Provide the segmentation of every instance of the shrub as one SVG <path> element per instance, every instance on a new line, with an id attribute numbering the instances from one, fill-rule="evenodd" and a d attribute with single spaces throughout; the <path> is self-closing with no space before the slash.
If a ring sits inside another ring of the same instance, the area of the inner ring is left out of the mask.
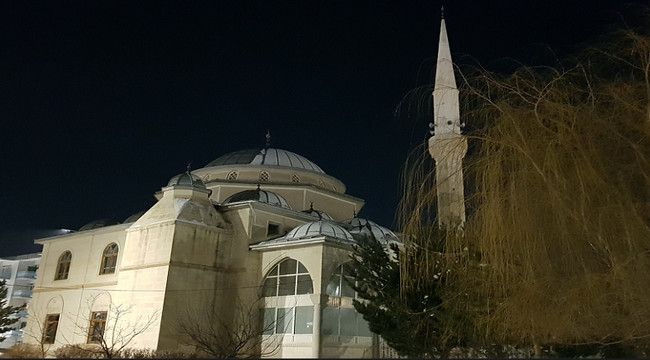
<path id="1" fill-rule="evenodd" d="M 192 353 L 178 351 L 160 350 L 140 349 L 136 349 L 128 348 L 121 351 L 117 356 L 117 358 L 130 359 L 178 359 L 197 358 L 197 355 Z"/>
<path id="2" fill-rule="evenodd" d="M 31 344 L 16 344 L 7 350 L 4 357 L 11 358 L 41 358 L 42 354 L 38 346 Z"/>
<path id="3" fill-rule="evenodd" d="M 96 346 L 80 345 L 65 345 L 53 351 L 56 358 L 68 359 L 83 358 L 90 358 L 95 359 L 104 357 L 100 350 Z"/>

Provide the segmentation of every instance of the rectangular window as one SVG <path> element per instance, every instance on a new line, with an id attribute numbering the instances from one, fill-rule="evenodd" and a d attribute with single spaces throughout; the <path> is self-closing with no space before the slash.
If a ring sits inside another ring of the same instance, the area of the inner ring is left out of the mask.
<path id="1" fill-rule="evenodd" d="M 364 319 L 362 314 L 357 313 L 357 330 L 358 328 L 357 335 L 359 336 L 370 337 L 374 334 L 370 331 L 369 327 L 368 322 Z"/>
<path id="2" fill-rule="evenodd" d="M 270 335 L 274 334 L 275 323 L 276 313 L 276 309 L 274 308 L 266 308 L 264 309 L 263 310 L 263 326 L 262 333 L 265 335 Z"/>
<path id="3" fill-rule="evenodd" d="M 313 330 L 313 306 L 299 306 L 294 308 L 267 308 L 261 309 L 262 323 L 262 334 L 266 335 L 281 334 L 312 334 Z"/>
<path id="4" fill-rule="evenodd" d="M 267 237 L 278 235 L 280 234 L 280 225 L 271 223 L 268 223 L 267 230 Z"/>
<path id="5" fill-rule="evenodd" d="M 58 325 L 60 314 L 48 314 L 46 316 L 42 341 L 45 344 L 53 344 L 55 341 Z M 22 329 L 22 323 L 21 326 Z"/>
<path id="6" fill-rule="evenodd" d="M 293 308 L 277 308 L 276 331 L 277 334 L 289 333 L 293 332 Z"/>
<path id="7" fill-rule="evenodd" d="M 90 321 L 88 334 L 87 343 L 100 343 L 103 338 L 104 333 L 106 324 L 107 312 L 105 311 L 100 311 L 98 312 L 92 312 Z"/>
<path id="8" fill-rule="evenodd" d="M 339 308 L 326 307 L 322 309 L 321 330 L 322 335 L 338 335 L 338 324 Z"/>
<path id="9" fill-rule="evenodd" d="M 10 279 L 12 275 L 12 271 L 11 266 L 3 266 L 0 274 L 0 278 L 5 279 Z"/>
<path id="10" fill-rule="evenodd" d="M 312 334 L 313 328 L 313 306 L 299 306 L 295 308 L 295 327 L 294 334 Z"/>
<path id="11" fill-rule="evenodd" d="M 354 308 L 340 308 L 340 336 L 356 336 L 356 312 Z"/>

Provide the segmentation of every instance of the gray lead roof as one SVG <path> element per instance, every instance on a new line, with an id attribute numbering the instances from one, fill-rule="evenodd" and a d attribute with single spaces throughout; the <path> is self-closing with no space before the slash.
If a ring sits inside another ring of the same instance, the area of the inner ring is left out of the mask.
<path id="1" fill-rule="evenodd" d="M 206 167 L 214 166 L 235 165 L 260 165 L 283 166 L 308 170 L 320 173 L 325 173 L 320 167 L 308 159 L 300 155 L 286 150 L 273 148 L 265 148 L 260 150 L 252 149 L 241 150 L 226 154 L 214 160 L 206 165 Z"/>
<path id="2" fill-rule="evenodd" d="M 340 226 L 331 222 L 321 220 L 304 224 L 295 228 L 288 233 L 284 238 L 288 241 L 295 239 L 303 239 L 318 236 L 323 236 L 323 235 L 343 240 L 354 241 L 352 234 Z"/>
<path id="3" fill-rule="evenodd" d="M 225 204 L 243 201 L 257 201 L 268 204 L 281 207 L 283 208 L 290 209 L 290 207 L 285 199 L 280 195 L 271 191 L 261 190 L 259 188 L 255 190 L 247 190 L 240 192 L 236 193 L 224 200 L 224 204 Z"/>

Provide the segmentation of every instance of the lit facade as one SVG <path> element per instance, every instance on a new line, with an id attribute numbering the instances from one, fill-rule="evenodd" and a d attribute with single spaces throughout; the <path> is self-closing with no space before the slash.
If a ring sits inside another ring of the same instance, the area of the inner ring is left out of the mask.
<path id="1" fill-rule="evenodd" d="M 154 319 L 143 333 L 134 338 L 129 347 L 168 350 L 187 348 L 190 341 L 179 330 L 179 324 L 187 317 L 188 310 L 219 313 L 224 321 L 236 323 L 238 310 L 255 305 L 262 330 L 260 350 L 267 357 L 377 357 L 378 339 L 369 332 L 367 324 L 351 305 L 355 295 L 345 279 L 350 279 L 346 265 L 352 247 L 360 237 L 370 234 L 382 242 L 397 241 L 396 235 L 386 228 L 354 216 L 363 208 L 364 201 L 348 194 L 344 184 L 304 157 L 288 151 L 266 147 L 227 154 L 201 168 L 175 176 L 155 195 L 158 201 L 144 213 L 134 215 L 121 224 L 90 223 L 76 232 L 37 240 L 43 247 L 43 256 L 29 310 L 31 317 L 27 329 L 32 334 L 45 334 L 42 338 L 52 349 L 67 344 L 93 343 L 92 328 L 103 321 L 110 322 L 111 308 L 127 305 L 130 309 L 115 326 L 131 326 L 144 317 Z"/>

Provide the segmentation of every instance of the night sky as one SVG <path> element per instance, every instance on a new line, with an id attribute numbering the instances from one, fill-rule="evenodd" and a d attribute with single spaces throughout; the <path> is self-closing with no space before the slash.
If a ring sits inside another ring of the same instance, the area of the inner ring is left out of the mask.
<path id="1" fill-rule="evenodd" d="M 402 97 L 413 88 L 432 83 L 440 19 L 441 1 L 267 1 L 149 1 L 24 1 L 4 2 L 0 7 L 0 257 L 39 250 L 30 238 L 41 237 L 46 229 L 75 229 L 92 220 L 109 217 L 119 221 L 154 204 L 153 194 L 190 161 L 195 169 L 228 152 L 263 145 L 265 131 L 270 128 L 273 147 L 289 150 L 305 156 L 348 185 L 348 193 L 367 200 L 361 215 L 386 225 L 393 224 L 394 210 L 399 199 L 399 173 L 409 151 L 426 139 L 431 100 L 423 106 L 399 106 Z M 461 63 L 477 61 L 490 70 L 509 57 L 533 64 L 546 62 L 551 49 L 560 57 L 572 52 L 579 44 L 622 24 L 622 17 L 631 10 L 623 1 L 453 0 L 444 5 L 454 60 Z"/>

